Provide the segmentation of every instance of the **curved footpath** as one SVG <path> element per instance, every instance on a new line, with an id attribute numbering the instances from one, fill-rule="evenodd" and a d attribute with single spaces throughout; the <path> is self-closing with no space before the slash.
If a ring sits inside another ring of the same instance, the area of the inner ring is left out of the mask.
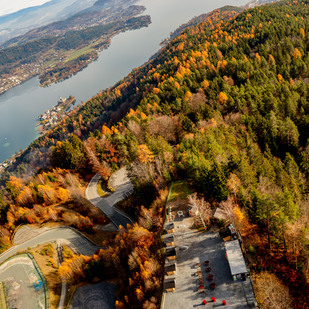
<path id="1" fill-rule="evenodd" d="M 112 175 L 110 181 L 111 186 L 116 190 L 107 197 L 102 197 L 98 194 L 97 189 L 98 183 L 101 178 L 101 175 L 96 174 L 89 183 L 85 193 L 86 197 L 92 204 L 100 209 L 112 222 L 118 229 L 120 225 L 125 227 L 129 224 L 133 223 L 132 219 L 122 211 L 115 207 L 114 205 L 125 198 L 127 198 L 133 191 L 133 185 L 128 177 L 126 167 L 123 167 L 113 174 Z"/>

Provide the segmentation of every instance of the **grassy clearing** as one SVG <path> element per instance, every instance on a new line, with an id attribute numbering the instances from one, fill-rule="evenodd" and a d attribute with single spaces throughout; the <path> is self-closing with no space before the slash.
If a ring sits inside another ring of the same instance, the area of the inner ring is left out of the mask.
<path id="1" fill-rule="evenodd" d="M 67 290 L 65 295 L 64 308 L 69 309 L 74 296 L 76 290 L 76 286 L 73 285 L 68 282 L 67 283 Z M 64 262 L 72 258 L 74 254 L 72 250 L 68 247 L 65 245 L 63 245 L 62 248 Z"/>
<path id="2" fill-rule="evenodd" d="M 93 51 L 93 47 L 92 49 L 91 46 L 87 46 L 83 48 L 74 52 L 71 54 L 66 55 L 67 57 L 64 62 L 65 63 L 74 59 L 82 55 L 90 52 Z"/>
<path id="3" fill-rule="evenodd" d="M 168 202 L 173 202 L 177 200 L 177 198 L 178 196 L 180 200 L 184 200 L 188 197 L 187 196 L 191 194 L 191 192 L 187 186 L 185 181 L 184 180 L 181 180 L 174 182 L 172 185 L 171 193 L 169 197 Z"/>
<path id="4" fill-rule="evenodd" d="M 0 308 L 6 309 L 8 308 L 7 305 L 5 290 L 4 284 L 1 281 L 0 283 Z"/>

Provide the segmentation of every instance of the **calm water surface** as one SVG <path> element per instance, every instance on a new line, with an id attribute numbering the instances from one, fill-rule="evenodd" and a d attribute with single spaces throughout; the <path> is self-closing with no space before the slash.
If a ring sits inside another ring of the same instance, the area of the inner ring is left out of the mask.
<path id="1" fill-rule="evenodd" d="M 92 63 L 86 68 L 71 78 L 60 83 L 52 85 L 46 88 L 40 88 L 38 78 L 34 78 L 0 96 L 0 163 L 8 158 L 15 152 L 27 147 L 38 135 L 35 125 L 37 116 L 56 104 L 60 96 L 67 97 L 71 94 L 76 97 L 77 102 L 86 101 L 101 90 L 111 86 L 128 74 L 135 68 L 143 64 L 160 48 L 159 43 L 179 26 L 194 17 L 225 5 L 231 5 L 240 6 L 245 4 L 248 0 L 143 0 L 139 2 L 147 8 L 145 14 L 150 14 L 152 21 L 149 27 L 122 33 L 113 38 L 111 45 L 108 49 L 101 52 L 98 60 Z"/>

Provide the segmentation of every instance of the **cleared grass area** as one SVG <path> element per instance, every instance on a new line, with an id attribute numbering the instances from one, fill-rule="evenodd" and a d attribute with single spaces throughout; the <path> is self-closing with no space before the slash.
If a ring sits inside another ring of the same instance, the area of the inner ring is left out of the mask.
<path id="1" fill-rule="evenodd" d="M 58 272 L 58 261 L 56 248 L 56 244 L 52 243 L 41 246 L 40 245 L 30 251 L 33 255 L 42 272 L 44 275 L 48 285 L 50 300 L 50 309 L 58 309 L 60 299 L 62 282 L 61 277 Z M 64 308 L 69 308 L 69 303 L 72 299 L 77 287 L 69 285 L 66 293 L 65 298 Z M 66 246 L 63 246 L 63 256 L 64 260 L 69 259 L 73 256 L 72 250 Z"/>
<path id="2" fill-rule="evenodd" d="M 72 53 L 73 54 L 69 54 L 65 55 L 68 57 L 64 60 L 64 64 L 65 63 L 74 59 L 82 55 L 90 52 L 94 50 L 91 46 L 87 46 L 83 48 Z"/>
<path id="3" fill-rule="evenodd" d="M 177 198 L 178 196 L 180 200 L 184 200 L 188 197 L 187 196 L 191 194 L 191 192 L 187 186 L 185 181 L 184 180 L 180 180 L 178 181 L 177 181 L 172 184 L 171 193 L 169 197 L 168 202 L 173 202 L 177 200 Z"/>
<path id="4" fill-rule="evenodd" d="M 6 298 L 4 285 L 1 281 L 0 284 L 0 308 L 7 309 L 7 307 L 8 309 L 7 304 Z"/>
<path id="5" fill-rule="evenodd" d="M 67 283 L 67 290 L 65 295 L 64 308 L 69 309 L 76 290 L 76 286 L 73 285 L 68 282 Z M 72 258 L 74 254 L 72 250 L 68 247 L 64 245 L 62 246 L 63 252 L 63 256 L 64 262 Z"/>

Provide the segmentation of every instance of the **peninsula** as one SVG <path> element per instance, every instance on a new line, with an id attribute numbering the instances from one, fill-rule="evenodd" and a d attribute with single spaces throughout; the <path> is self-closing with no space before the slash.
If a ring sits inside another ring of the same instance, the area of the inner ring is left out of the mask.
<path id="1" fill-rule="evenodd" d="M 135 6 L 137 5 L 125 6 L 122 2 L 120 6 L 116 6 L 109 8 L 96 10 L 79 14 L 66 20 L 35 29 L 22 36 L 12 39 L 2 44 L 2 49 L 0 49 L 0 94 L 22 83 L 35 76 L 39 76 L 41 86 L 47 86 L 54 82 L 58 82 L 71 76 L 84 68 L 92 61 L 97 59 L 99 52 L 110 45 L 111 38 L 122 32 L 148 26 L 151 22 L 150 16 L 139 15 L 145 10 L 145 6 Z"/>

